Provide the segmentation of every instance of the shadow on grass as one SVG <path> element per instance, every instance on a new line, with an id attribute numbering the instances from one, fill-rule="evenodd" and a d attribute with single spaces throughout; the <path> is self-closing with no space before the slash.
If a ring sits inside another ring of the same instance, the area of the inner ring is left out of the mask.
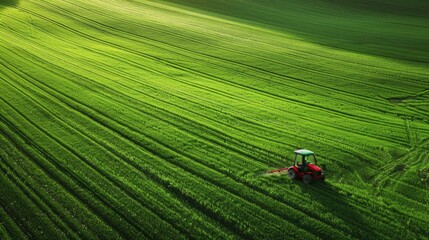
<path id="1" fill-rule="evenodd" d="M 294 182 L 301 187 L 303 193 L 310 195 L 311 199 L 324 207 L 326 211 L 340 219 L 345 224 L 342 226 L 338 226 L 338 229 L 350 235 L 354 238 L 361 239 L 376 239 L 381 236 L 383 236 L 381 232 L 385 231 L 387 229 L 379 229 L 380 227 L 373 224 L 370 216 L 366 216 L 367 213 L 352 204 L 350 201 L 354 194 L 342 191 L 328 182 L 314 182 L 308 186 L 300 181 Z"/>
<path id="2" fill-rule="evenodd" d="M 19 4 L 19 0 L 0 0 L 0 10 L 4 8 L 11 7 L 15 7 Z"/>
<path id="3" fill-rule="evenodd" d="M 165 0 L 163 1 L 193 9 L 197 9 L 223 16 L 231 17 L 235 20 L 243 20 L 246 24 L 253 23 L 257 26 L 278 31 L 284 31 L 308 42 L 342 50 L 392 58 L 399 60 L 405 60 L 429 63 L 429 45 L 426 44 L 429 33 L 424 27 L 428 20 L 427 10 L 429 6 L 429 2 L 420 0 L 409 0 L 410 2 L 399 0 L 394 1 L 378 0 L 363 0 L 359 1 L 351 0 L 304 0 L 272 1 L 268 4 L 263 0 L 234 1 L 214 0 Z M 417 33 L 423 36 L 420 40 L 408 37 Z"/>

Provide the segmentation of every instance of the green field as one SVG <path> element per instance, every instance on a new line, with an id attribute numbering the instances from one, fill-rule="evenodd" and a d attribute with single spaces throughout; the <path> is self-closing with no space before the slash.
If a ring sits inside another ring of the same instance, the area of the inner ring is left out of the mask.
<path id="1" fill-rule="evenodd" d="M 423 0 L 153 0 L 0 0 L 0 239 L 429 239 L 429 2 Z M 328 177 L 324 183 L 315 182 L 309 185 L 288 179 L 286 175 L 265 175 L 265 171 L 291 165 L 294 150 L 299 147 L 314 150 Z"/>

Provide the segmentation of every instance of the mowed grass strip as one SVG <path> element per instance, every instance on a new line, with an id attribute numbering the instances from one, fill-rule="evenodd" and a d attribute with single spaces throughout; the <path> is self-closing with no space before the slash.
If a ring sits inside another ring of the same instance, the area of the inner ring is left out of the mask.
<path id="1" fill-rule="evenodd" d="M 93 115 L 92 117 L 96 119 L 98 120 L 96 121 L 100 121 L 104 124 L 107 124 L 112 128 L 116 130 L 119 129 L 123 131 L 127 129 L 118 125 L 112 125 L 105 121 L 108 119 L 103 118 L 99 118 L 101 117 L 101 115 L 99 116 Z M 237 220 L 241 218 L 239 218 L 233 217 L 234 221 L 233 219 L 234 224 L 236 224 L 237 228 L 243 231 L 245 226 Z M 134 134 L 130 137 L 129 135 L 127 138 L 131 138 L 135 137 L 140 138 L 140 144 L 143 144 L 148 140 L 142 139 Z M 189 181 L 194 182 L 192 177 L 189 177 L 189 179 L 183 177 L 187 175 L 186 171 L 181 174 L 183 175 L 184 174 L 186 175 L 182 176 L 182 179 L 185 180 Z M 229 215 L 231 211 L 226 211 L 225 213 L 225 217 L 228 219 L 232 217 Z M 215 206 L 219 203 L 213 202 L 213 199 L 207 199 L 206 197 L 204 201 L 207 201 L 212 202 L 211 204 L 215 204 Z M 263 218 L 275 217 L 267 212 L 264 214 L 268 214 Z M 234 201 L 238 201 L 236 204 L 241 201 L 235 197 L 233 197 L 228 200 L 230 201 L 235 198 L 236 200 Z M 239 205 L 244 204 L 250 206 L 249 203 L 243 202 Z M 276 222 L 281 222 L 281 221 L 278 217 L 277 220 L 272 220 Z M 219 194 L 222 192 L 224 191 L 218 188 Z M 214 207 L 214 206 L 210 207 L 209 208 L 210 211 L 214 211 L 214 209 L 210 209 Z M 187 186 L 191 186 L 195 185 L 195 183 L 193 184 L 187 184 Z M 214 196 L 213 193 L 215 193 L 218 195 L 216 192 L 212 192 L 211 196 L 213 197 Z M 154 150 L 149 150 L 153 153 L 156 151 Z M 158 166 L 151 166 L 152 168 L 156 168 Z M 136 140 L 132 141 L 136 144 L 137 142 Z M 51 134 L 60 134 L 55 132 Z M 170 171 L 178 171 L 174 169 L 173 169 Z M 201 192 L 199 191 L 195 191 L 194 194 L 198 192 Z M 202 206 L 205 207 L 207 206 L 203 206 L 209 203 L 206 203 Z M 202 201 L 201 199 L 197 199 L 197 200 Z M 65 101 L 65 99 L 62 99 L 62 101 Z M 58 141 L 58 138 L 54 139 Z M 242 211 L 238 210 L 236 211 L 240 212 Z M 204 168 L 203 171 L 200 172 L 204 172 Z M 206 169 L 207 171 L 210 169 Z M 178 177 L 181 175 L 177 175 Z M 86 184 L 90 184 L 92 183 L 88 183 Z M 200 190 L 203 192 L 206 192 L 204 191 Z M 91 167 L 95 167 L 95 164 L 94 166 Z M 150 142 L 147 143 L 150 144 Z M 271 228 L 271 227 L 272 226 L 268 227 Z M 163 156 L 166 157 L 168 156 Z M 93 181 L 96 182 L 98 181 Z M 168 183 L 171 184 L 173 183 Z M 229 195 L 228 193 L 227 196 Z M 259 211 L 261 210 L 256 210 Z M 261 214 L 263 213 L 262 211 Z M 44 131 L 46 131 L 45 129 Z M 62 134 L 64 134 L 63 132 Z M 133 140 L 132 138 L 131 140 Z M 160 154 L 159 152 L 158 154 Z M 83 160 L 82 158 L 81 160 Z M 177 184 L 176 182 L 175 184 Z M 200 185 L 199 183 L 198 185 Z M 200 187 L 202 187 L 201 185 Z M 232 204 L 231 206 L 233 206 Z M 260 216 L 259 218 L 261 218 Z M 147 150 L 147 147 L 146 148 Z"/>
<path id="2" fill-rule="evenodd" d="M 111 145 L 113 139 L 104 140 L 99 136 L 95 137 L 91 131 L 98 127 L 102 129 L 101 134 L 106 134 L 107 129 L 101 127 L 103 125 L 88 126 L 89 122 L 84 121 L 90 119 L 76 115 L 68 115 L 64 122 L 60 119 L 56 119 L 65 124 L 68 129 L 75 133 L 70 137 L 69 141 L 74 141 L 79 145 L 95 145 L 93 149 L 88 150 L 93 152 L 74 153 L 77 155 L 84 154 L 83 157 L 96 161 L 93 166 L 101 171 L 107 171 L 110 173 L 104 172 L 104 175 L 109 176 L 113 175 L 117 178 L 108 178 L 114 183 L 146 207 L 150 208 L 164 219 L 170 219 L 170 224 L 182 226 L 180 229 L 190 235 L 197 234 L 209 234 L 213 237 L 217 232 L 210 233 L 209 229 L 204 229 L 204 225 L 210 221 L 201 219 L 197 211 L 193 213 L 186 209 L 182 209 L 181 203 L 170 197 L 161 189 L 143 175 L 129 164 L 122 160 L 129 158 L 130 153 L 127 153 L 122 150 L 118 154 L 118 146 Z M 50 116 L 54 118 L 60 117 L 60 115 L 54 116 L 52 110 L 59 110 L 53 106 L 48 109 L 40 105 L 35 105 L 41 108 Z M 112 167 L 105 170 L 97 167 L 102 163 Z M 192 224 L 195 219 L 201 221 L 201 225 Z M 136 212 L 132 215 L 138 217 L 143 214 Z M 186 221 L 185 215 L 190 217 L 192 221 Z M 85 129 L 89 132 L 73 130 L 76 129 Z M 183 218 L 183 221 L 178 222 L 176 218 Z M 59 104 L 51 101 L 54 106 Z M 40 98 L 46 98 L 46 96 L 40 96 Z M 99 152 L 105 152 L 102 156 Z M 59 113 L 65 110 L 60 109 Z M 204 232 L 200 232 L 203 228 Z"/>
<path id="3" fill-rule="evenodd" d="M 226 183 L 223 187 L 227 188 L 228 186 Z M 286 212 L 287 212 L 287 211 L 286 210 Z M 298 217 L 298 219 L 299 219 L 299 218 Z"/>
<path id="4" fill-rule="evenodd" d="M 91 188 L 96 190 L 97 188 L 95 184 L 95 183 L 100 184 L 101 184 L 99 179 L 98 181 L 94 181 L 86 183 L 87 184 L 89 185 L 90 183 Z M 183 176 L 180 178 L 178 177 L 181 175 L 177 175 L 177 176 L 179 179 L 188 180 L 189 181 L 190 179 L 192 183 L 192 178 L 186 178 L 184 179 Z M 85 175 L 88 176 L 91 178 L 93 178 L 93 176 L 91 175 Z M 117 208 L 117 206 L 114 206 L 110 205 L 110 207 Z M 174 182 L 174 184 L 178 184 L 178 182 Z M 93 189 L 93 194 L 96 194 Z M 212 194 L 214 194 L 216 193 L 212 191 Z M 122 228 L 120 229 L 122 229 L 126 226 L 122 226 Z M 213 201 L 211 198 L 210 202 Z M 100 192 L 97 195 L 102 193 Z M 83 168 L 82 170 L 79 171 L 83 171 Z M 191 185 L 195 185 L 195 182 L 194 184 Z M 217 190 L 221 191 L 220 189 Z M 204 200 L 207 201 L 208 199 Z M 211 203 L 214 204 L 215 202 Z M 62 153 L 65 154 L 65 152 Z M 268 214 L 267 218 L 269 216 Z M 170 184 L 172 184 L 171 182 Z M 206 190 L 208 190 L 207 188 Z M 220 200 L 219 198 L 218 200 Z M 216 203 L 215 205 L 217 205 Z M 177 170 L 176 171 L 177 173 Z M 194 193 L 195 195 L 195 192 Z"/>

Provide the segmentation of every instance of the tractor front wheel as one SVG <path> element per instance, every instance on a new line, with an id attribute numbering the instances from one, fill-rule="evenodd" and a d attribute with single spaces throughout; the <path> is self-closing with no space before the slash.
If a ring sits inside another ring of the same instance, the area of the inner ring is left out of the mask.
<path id="1" fill-rule="evenodd" d="M 297 175 L 295 171 L 293 169 L 289 169 L 288 172 L 288 177 L 291 179 L 295 179 Z"/>
<path id="2" fill-rule="evenodd" d="M 307 174 L 306 173 L 303 177 L 303 181 L 305 184 L 309 184 L 312 180 L 312 176 Z"/>

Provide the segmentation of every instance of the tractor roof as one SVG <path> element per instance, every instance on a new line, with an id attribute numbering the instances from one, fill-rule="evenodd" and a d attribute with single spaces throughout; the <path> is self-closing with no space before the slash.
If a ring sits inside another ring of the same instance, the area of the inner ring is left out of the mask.
<path id="1" fill-rule="evenodd" d="M 305 156 L 314 155 L 314 152 L 311 151 L 306 149 L 297 149 L 299 150 L 295 150 L 294 153 L 296 154 Z"/>

